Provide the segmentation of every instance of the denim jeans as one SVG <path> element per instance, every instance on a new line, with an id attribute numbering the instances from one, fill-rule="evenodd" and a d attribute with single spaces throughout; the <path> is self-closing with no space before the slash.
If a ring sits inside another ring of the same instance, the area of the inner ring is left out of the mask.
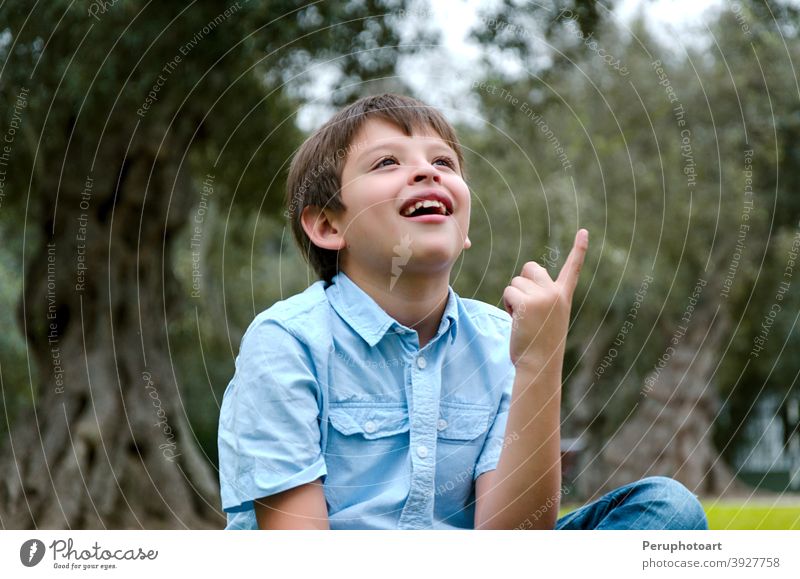
<path id="1" fill-rule="evenodd" d="M 556 524 L 556 530 L 706 530 L 708 526 L 706 516 L 697 498 L 680 483 L 670 478 L 657 476 L 643 479 L 612 491 L 593 502 L 560 518 Z"/>

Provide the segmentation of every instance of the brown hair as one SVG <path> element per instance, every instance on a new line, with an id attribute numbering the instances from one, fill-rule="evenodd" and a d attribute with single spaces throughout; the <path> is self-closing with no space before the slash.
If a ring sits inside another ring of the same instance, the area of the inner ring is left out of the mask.
<path id="1" fill-rule="evenodd" d="M 386 93 L 381 95 L 364 97 L 349 105 L 337 113 L 303 143 L 292 160 L 287 181 L 285 215 L 290 219 L 294 237 L 304 257 L 327 286 L 338 270 L 338 251 L 320 248 L 312 243 L 302 226 L 301 216 L 305 206 L 315 206 L 335 212 L 346 210 L 341 200 L 341 177 L 346 158 L 352 146 L 352 140 L 366 121 L 371 118 L 379 118 L 394 124 L 408 136 L 419 130 L 429 128 L 436 132 L 456 153 L 463 178 L 463 154 L 454 129 L 439 111 L 416 99 L 406 96 Z"/>

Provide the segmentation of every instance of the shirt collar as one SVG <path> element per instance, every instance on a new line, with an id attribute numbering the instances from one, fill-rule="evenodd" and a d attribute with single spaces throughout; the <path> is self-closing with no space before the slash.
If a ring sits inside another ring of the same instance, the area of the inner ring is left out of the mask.
<path id="1" fill-rule="evenodd" d="M 332 285 L 326 289 L 330 302 L 339 315 L 373 348 L 390 329 L 394 328 L 395 332 L 401 334 L 414 332 L 390 316 L 365 292 L 341 270 L 332 279 Z M 451 344 L 456 340 L 459 313 L 458 298 L 452 287 L 448 286 L 448 298 L 438 331 L 434 339 L 444 332 L 449 331 Z"/>

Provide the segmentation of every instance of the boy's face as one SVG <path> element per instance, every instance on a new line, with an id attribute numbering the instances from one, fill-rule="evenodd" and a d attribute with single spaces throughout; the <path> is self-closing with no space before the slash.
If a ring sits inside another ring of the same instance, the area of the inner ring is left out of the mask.
<path id="1" fill-rule="evenodd" d="M 406 136 L 399 127 L 381 119 L 369 119 L 354 138 L 343 169 L 341 195 L 346 211 L 328 216 L 341 241 L 340 268 L 400 275 L 398 270 L 421 273 L 449 273 L 455 260 L 470 243 L 467 237 L 470 215 L 470 192 L 462 176 L 455 151 L 431 129 Z M 416 207 L 416 200 L 438 201 L 444 206 Z"/>

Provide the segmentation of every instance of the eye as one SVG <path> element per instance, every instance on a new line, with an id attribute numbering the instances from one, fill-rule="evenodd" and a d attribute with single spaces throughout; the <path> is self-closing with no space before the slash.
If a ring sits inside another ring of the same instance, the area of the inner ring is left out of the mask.
<path id="1" fill-rule="evenodd" d="M 455 162 L 452 158 L 448 157 L 440 157 L 435 160 L 434 159 L 434 164 L 437 163 L 443 163 L 448 167 L 453 170 L 455 170 L 456 166 Z"/>
<path id="2" fill-rule="evenodd" d="M 393 157 L 385 157 L 377 162 L 377 163 L 373 168 L 373 169 L 377 169 L 385 167 L 390 165 L 387 163 L 397 163 L 397 160 Z"/>

